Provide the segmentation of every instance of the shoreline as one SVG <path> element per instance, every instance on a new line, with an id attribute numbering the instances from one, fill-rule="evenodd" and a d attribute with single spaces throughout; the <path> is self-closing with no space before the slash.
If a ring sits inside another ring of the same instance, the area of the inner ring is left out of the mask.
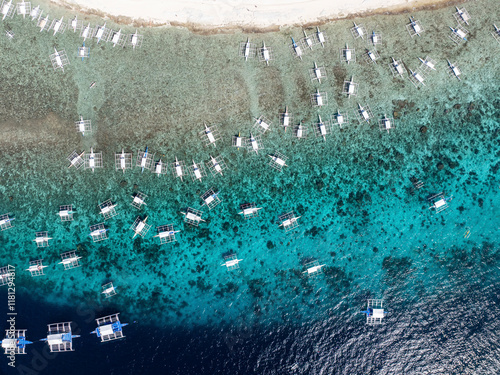
<path id="1" fill-rule="evenodd" d="M 424 10 L 435 10 L 468 2 L 468 0 L 395 0 L 393 5 L 383 6 L 386 2 L 382 0 L 375 0 L 374 6 L 364 9 L 350 5 L 346 13 L 332 9 L 325 12 L 329 15 L 317 15 L 325 13 L 324 9 L 319 13 L 301 10 L 301 17 L 292 16 L 296 11 L 283 12 L 283 17 L 291 20 L 286 22 L 274 21 L 277 14 L 269 10 L 263 10 L 258 22 L 248 17 L 244 19 L 234 17 L 230 20 L 219 15 L 219 22 L 215 18 L 217 12 L 213 5 L 202 4 L 196 9 L 191 10 L 206 16 L 195 17 L 187 12 L 176 14 L 177 20 L 170 17 L 160 19 L 141 14 L 136 7 L 126 6 L 120 7 L 120 0 L 112 0 L 111 3 L 116 2 L 117 9 L 111 13 L 103 9 L 99 9 L 82 3 L 91 4 L 97 0 L 48 0 L 50 5 L 91 16 L 98 16 L 104 19 L 109 19 L 119 24 L 127 25 L 135 27 L 178 27 L 185 28 L 195 33 L 202 34 L 218 34 L 239 32 L 250 33 L 258 33 L 277 32 L 283 28 L 319 26 L 328 23 L 340 20 L 368 17 L 376 15 L 395 15 Z M 165 8 L 178 3 L 159 0 L 149 0 L 150 4 L 162 4 Z M 326 0 L 317 0 L 316 5 L 332 6 Z M 337 5 L 336 7 L 346 6 L 349 0 L 341 0 L 344 5 Z M 136 18 L 126 14 L 139 14 Z M 270 7 L 287 6 L 276 4 Z M 207 22 L 211 19 L 218 22 Z M 279 3 L 284 0 L 274 0 Z"/>

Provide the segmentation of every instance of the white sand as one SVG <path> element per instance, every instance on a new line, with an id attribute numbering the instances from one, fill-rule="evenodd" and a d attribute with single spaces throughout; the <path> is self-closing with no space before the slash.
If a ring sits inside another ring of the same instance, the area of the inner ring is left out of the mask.
<path id="1" fill-rule="evenodd" d="M 249 0 L 245 1 L 241 0 L 52 0 L 52 2 L 66 5 L 84 11 L 94 9 L 105 13 L 111 16 L 123 16 L 138 20 L 150 21 L 154 23 L 198 25 L 207 27 L 240 26 L 263 28 L 273 26 L 304 24 L 346 17 L 350 15 L 374 11 L 381 12 L 416 8 L 448 0 Z"/>

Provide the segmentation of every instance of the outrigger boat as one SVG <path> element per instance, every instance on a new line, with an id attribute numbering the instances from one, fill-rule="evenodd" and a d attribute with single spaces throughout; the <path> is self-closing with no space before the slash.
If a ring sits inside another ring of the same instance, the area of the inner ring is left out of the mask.
<path id="1" fill-rule="evenodd" d="M 59 53 L 56 48 L 54 48 L 55 52 L 54 55 L 56 63 L 56 65 L 62 69 L 64 72 L 64 70 L 61 58 Z"/>
<path id="2" fill-rule="evenodd" d="M 106 23 L 102 26 L 98 26 L 97 29 L 95 36 L 97 40 L 97 45 L 100 42 L 103 37 L 105 37 L 104 33 L 106 30 Z"/>
<path id="3" fill-rule="evenodd" d="M 121 29 L 119 29 L 119 31 L 114 33 L 112 36 L 111 41 L 112 44 L 113 42 L 113 47 L 120 43 L 120 40 L 122 36 L 121 33 Z"/>
<path id="4" fill-rule="evenodd" d="M 374 31 L 372 31 L 371 38 L 372 44 L 375 45 L 380 44 L 382 42 L 381 39 L 381 34 Z"/>
<path id="5" fill-rule="evenodd" d="M 404 70 L 402 66 L 400 65 L 399 61 L 397 61 L 392 57 L 391 56 L 392 62 L 392 64 L 391 64 L 395 72 L 396 73 L 401 76 L 404 74 Z"/>
<path id="6" fill-rule="evenodd" d="M 250 132 L 249 144 L 250 142 L 251 149 L 257 153 L 258 155 L 259 144 L 256 138 Z"/>
<path id="7" fill-rule="evenodd" d="M 6 17 L 12 14 L 13 8 L 12 0 L 9 0 L 9 2 L 4 2 L 4 3 L 2 7 L 1 12 L 3 15 L 2 20 L 5 20 Z"/>
<path id="8" fill-rule="evenodd" d="M 368 111 L 358 103 L 359 113 L 364 121 L 369 122 L 370 120 L 370 115 Z"/>
<path id="9" fill-rule="evenodd" d="M 79 24 L 81 24 L 77 18 L 77 16 L 76 16 L 71 20 L 70 25 L 74 32 L 79 28 Z"/>
<path id="10" fill-rule="evenodd" d="M 38 27 L 40 27 L 40 32 L 41 32 L 47 27 L 49 18 L 49 15 L 48 15 L 44 18 L 39 20 Z"/>
<path id="11" fill-rule="evenodd" d="M 161 160 L 162 159 L 160 159 L 157 164 L 156 164 L 154 173 L 156 173 L 159 178 L 162 173 L 163 165 L 163 164 Z"/>
<path id="12" fill-rule="evenodd" d="M 317 82 L 321 84 L 321 78 L 325 78 L 324 77 L 322 74 L 321 68 L 318 67 L 316 63 L 317 62 L 314 62 L 314 66 L 313 70 L 315 78 L 319 81 Z"/>
<path id="13" fill-rule="evenodd" d="M 295 53 L 297 57 L 299 57 L 302 61 L 302 50 L 300 46 L 296 43 L 293 37 L 291 37 L 292 41 L 292 46 Z"/>
<path id="14" fill-rule="evenodd" d="M 53 21 L 52 29 L 54 30 L 53 36 L 60 30 L 63 23 L 63 17 L 61 17 L 61 19 Z M 63 31 L 65 30 L 61 30 L 61 32 Z M 65 24 L 64 29 L 66 26 Z"/>
<path id="15" fill-rule="evenodd" d="M 120 170 L 121 168 L 124 174 L 127 167 L 126 159 L 126 155 L 123 148 L 122 147 L 122 152 L 119 156 L 120 166 Z"/>
<path id="16" fill-rule="evenodd" d="M 457 12 L 456 13 L 456 17 L 457 21 L 458 21 L 462 20 L 465 24 L 469 25 L 470 16 L 466 10 L 465 8 L 459 9 L 457 6 L 456 8 Z"/>
<path id="17" fill-rule="evenodd" d="M 354 21 L 354 26 L 352 29 L 352 33 L 355 38 L 361 37 L 360 38 L 364 39 L 364 37 L 365 31 L 363 26 L 361 25 L 357 25 Z"/>
<path id="18" fill-rule="evenodd" d="M 136 46 L 139 46 L 139 35 L 136 28 L 136 32 L 133 34 L 131 36 L 130 42 L 134 50 Z"/>
<path id="19" fill-rule="evenodd" d="M 412 76 L 413 78 L 413 79 L 424 86 L 425 86 L 424 79 L 424 78 L 419 72 L 415 71 L 414 71 L 410 69 L 411 78 Z M 413 81 L 412 82 L 413 84 Z"/>
<path id="20" fill-rule="evenodd" d="M 193 159 L 193 173 L 194 179 L 201 181 L 202 177 L 202 173 L 198 166 L 197 165 Z"/>
<path id="21" fill-rule="evenodd" d="M 500 43 L 500 28 L 498 28 L 494 23 L 493 26 L 495 30 L 494 32 L 492 31 L 491 33 L 495 40 L 499 43 Z"/>
<path id="22" fill-rule="evenodd" d="M 457 43 L 463 40 L 463 41 L 467 41 L 466 34 L 467 36 L 467 32 L 466 30 L 459 27 L 454 28 L 450 27 L 449 27 L 452 32 L 451 36 L 450 37 L 453 41 Z"/>
<path id="23" fill-rule="evenodd" d="M 341 49 L 341 58 L 343 58 L 348 64 L 351 62 L 355 62 L 355 58 L 353 55 L 354 49 L 349 49 L 347 42 L 344 49 Z"/>
<path id="24" fill-rule="evenodd" d="M 296 130 L 296 137 L 300 139 L 304 137 L 305 133 L 305 130 L 303 125 L 302 122 L 300 122 L 297 127 Z"/>
<path id="25" fill-rule="evenodd" d="M 285 129 L 285 133 L 290 123 L 290 117 L 291 117 L 288 111 L 288 107 L 286 105 L 285 110 L 285 112 L 283 113 L 281 117 L 282 117 L 282 125 Z"/>
<path id="26" fill-rule="evenodd" d="M 323 33 L 323 32 L 320 31 L 319 27 L 317 27 L 316 36 L 318 40 L 318 41 L 324 48 L 324 43 L 326 43 L 326 39 Z"/>
<path id="27" fill-rule="evenodd" d="M 427 67 L 433 70 L 437 70 L 435 68 L 435 64 L 433 62 L 426 58 L 425 60 L 420 58 L 419 59 L 422 63 L 423 64 Z"/>
<path id="28" fill-rule="evenodd" d="M 342 125 L 348 123 L 348 119 L 347 114 L 343 114 L 339 112 L 341 111 L 337 111 L 336 116 L 335 114 L 337 124 L 338 124 L 341 129 L 342 127 Z"/>
<path id="29" fill-rule="evenodd" d="M 416 35 L 421 36 L 420 33 L 422 33 L 424 31 L 419 21 L 414 19 L 414 17 L 412 16 L 410 16 L 410 22 L 407 26 L 407 29 L 411 37 L 415 36 Z"/>
<path id="30" fill-rule="evenodd" d="M 178 161 L 177 156 L 174 165 L 175 170 L 177 177 L 179 177 L 183 182 L 183 172 L 181 163 Z"/>
<path id="31" fill-rule="evenodd" d="M 249 38 L 247 38 L 247 42 L 245 43 L 244 54 L 245 61 L 247 61 L 250 55 L 251 44 L 250 43 Z"/>
<path id="32" fill-rule="evenodd" d="M 141 173 L 143 173 L 147 163 L 148 157 L 148 147 L 146 147 L 145 151 L 141 159 Z"/>
<path id="33" fill-rule="evenodd" d="M 32 21 L 36 20 L 34 19 L 40 16 L 41 14 L 40 10 L 40 6 L 39 5 L 37 6 L 31 10 L 30 15 L 32 17 Z"/>
<path id="34" fill-rule="evenodd" d="M 322 120 L 320 115 L 318 115 L 319 121 L 318 125 L 318 129 L 319 135 L 321 135 L 323 138 L 325 142 L 326 140 L 326 136 L 327 132 L 325 124 Z"/>
<path id="35" fill-rule="evenodd" d="M 358 88 L 358 84 L 353 81 L 353 76 L 352 76 L 350 81 L 344 81 L 344 92 L 342 92 L 348 96 L 349 99 L 352 96 L 356 96 L 357 94 Z"/>
<path id="36" fill-rule="evenodd" d="M 90 35 L 92 30 L 90 27 L 90 23 L 82 30 L 81 37 L 83 37 L 85 42 L 86 38 L 90 38 L 92 36 Z"/>
<path id="37" fill-rule="evenodd" d="M 85 42 L 84 41 L 81 48 L 79 48 L 79 55 L 81 58 L 83 62 L 84 60 L 84 58 L 88 56 L 88 47 L 86 50 L 85 46 Z"/>
<path id="38" fill-rule="evenodd" d="M 270 52 L 268 48 L 266 47 L 265 42 L 263 42 L 263 46 L 261 50 L 262 58 L 262 60 L 266 62 L 266 65 L 269 65 L 269 61 L 271 60 Z"/>
<path id="39" fill-rule="evenodd" d="M 148 218 L 148 215 L 144 220 L 140 220 L 139 216 L 134 223 L 131 228 L 134 232 L 133 239 L 139 234 L 142 238 L 149 231 L 150 225 L 146 224 L 146 222 Z"/>
<path id="40" fill-rule="evenodd" d="M 208 139 L 208 143 L 214 145 L 215 148 L 216 146 L 216 139 L 210 127 L 207 127 L 206 123 L 204 124 L 205 128 L 205 135 L 206 135 Z"/>
<path id="41" fill-rule="evenodd" d="M 210 160 L 212 164 L 213 170 L 214 171 L 222 176 L 223 176 L 222 169 L 221 165 L 219 164 L 215 158 L 210 155 Z"/>
<path id="42" fill-rule="evenodd" d="M 312 50 L 313 42 L 309 36 L 307 35 L 305 30 L 303 30 L 304 37 L 303 40 L 304 41 L 306 46 Z"/>
<path id="43" fill-rule="evenodd" d="M 452 64 L 447 58 L 447 61 L 449 65 L 450 72 L 460 81 L 461 81 L 460 74 L 461 76 L 461 72 L 459 68 L 454 64 Z"/>
<path id="44" fill-rule="evenodd" d="M 103 227 L 99 227 L 98 229 L 92 230 L 90 234 L 88 235 L 93 239 L 100 238 L 109 230 Z M 95 240 L 94 242 L 96 242 Z"/>
<path id="45" fill-rule="evenodd" d="M 89 167 L 94 173 L 95 165 L 95 154 L 92 147 L 90 148 L 90 152 L 88 160 Z"/>

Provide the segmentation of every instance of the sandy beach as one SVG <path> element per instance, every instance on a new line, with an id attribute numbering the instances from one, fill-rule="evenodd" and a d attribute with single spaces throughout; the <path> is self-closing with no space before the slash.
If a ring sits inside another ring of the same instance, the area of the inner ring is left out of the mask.
<path id="1" fill-rule="evenodd" d="M 180 25 L 204 27 L 233 27 L 262 29 L 296 25 L 317 23 L 364 14 L 398 12 L 449 5 L 455 2 L 448 0 L 300 0 L 254 0 L 250 1 L 236 0 L 186 0 L 181 2 L 173 0 L 52 0 L 52 2 L 69 8 L 87 13 L 103 14 L 109 17 L 118 18 L 127 18 L 132 22 L 146 22 L 161 25 Z"/>

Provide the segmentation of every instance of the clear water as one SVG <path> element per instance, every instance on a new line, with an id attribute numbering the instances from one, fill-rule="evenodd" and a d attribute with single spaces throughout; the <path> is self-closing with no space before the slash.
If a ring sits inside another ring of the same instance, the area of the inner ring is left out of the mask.
<path id="1" fill-rule="evenodd" d="M 28 329 L 29 340 L 44 337 L 47 323 L 72 320 L 81 328 L 83 337 L 75 343 L 76 352 L 58 356 L 36 370 L 35 353 L 42 353 L 42 343 L 34 344 L 19 362 L 33 371 L 114 374 L 164 372 L 198 374 L 363 373 L 390 374 L 498 374 L 498 275 L 500 263 L 498 239 L 499 165 L 499 45 L 490 34 L 494 22 L 498 23 L 498 4 L 493 1 L 478 1 L 465 4 L 472 17 L 468 42 L 455 47 L 446 28 L 455 24 L 452 7 L 414 13 L 426 30 L 420 38 L 410 38 L 405 29 L 409 15 L 382 15 L 358 19 L 369 31 L 381 30 L 384 38 L 378 65 L 367 65 L 361 56 L 368 44 L 350 36 L 351 21 L 339 21 L 321 26 L 329 39 L 325 47 L 305 52 L 302 62 L 290 54 L 290 36 L 301 39 L 301 28 L 288 28 L 275 33 L 199 35 L 180 28 L 142 29 L 144 46 L 134 50 L 90 41 L 90 58 L 82 62 L 75 55 L 83 40 L 70 31 L 54 36 L 40 31 L 29 21 L 16 17 L 1 24 L 15 32 L 15 39 L 0 38 L 1 119 L 0 128 L 0 213 L 12 212 L 16 218 L 14 228 L 1 233 L 0 265 L 17 265 L 18 323 Z M 143 172 L 138 167 L 124 173 L 114 170 L 114 153 L 124 149 L 135 154 L 146 147 L 165 163 L 203 161 L 222 154 L 228 167 L 223 177 L 208 176 L 201 183 Z M 87 333 L 94 329 L 93 318 L 120 311 L 123 321 L 138 322 L 126 328 L 127 340 L 102 347 Z M 427 54 L 437 62 L 437 71 L 429 74 L 426 87 L 415 88 L 408 79 L 392 78 L 388 64 L 393 56 L 413 70 Z M 271 130 L 262 136 L 263 150 L 257 154 L 230 147 L 233 134 L 249 135 L 256 117 L 262 115 L 272 120 Z M 212 210 L 201 208 L 207 221 L 195 229 L 184 224 L 180 210 L 201 205 L 200 195 L 212 187 L 220 192 L 221 204 Z M 356 104 L 369 105 L 377 120 L 388 114 L 397 116 L 396 129 L 389 134 L 353 120 Z M 110 240 L 93 244 L 88 226 L 102 222 L 96 204 L 112 198 L 120 215 L 106 222 Z M 336 127 L 325 141 L 312 135 L 318 113 L 326 120 L 339 109 L 348 110 L 352 122 L 341 131 Z M 96 171 L 68 169 L 67 154 L 87 150 L 103 151 L 105 168 Z M 269 67 L 255 59 L 245 63 L 238 55 L 238 44 L 249 37 L 259 46 L 264 40 L 275 56 Z M 383 327 L 369 328 L 359 313 L 368 298 L 384 298 L 389 313 Z M 279 127 L 278 118 L 285 107 L 309 127 L 310 137 L 299 141 Z M 426 195 L 442 191 L 454 196 L 449 209 L 437 215 L 429 210 Z M 160 246 L 153 228 L 171 223 L 180 231 L 176 244 Z M 199 134 L 204 124 L 218 124 L 222 138 L 216 148 L 204 146 Z M 278 215 L 292 210 L 301 216 L 299 229 L 288 235 L 278 227 Z M 84 266 L 68 271 L 61 269 L 59 253 L 77 248 Z M 54 47 L 65 50 L 71 63 L 63 72 L 53 72 L 49 57 Z M 130 227 L 138 215 L 147 215 L 152 228 L 146 237 L 133 239 Z M 311 258 L 325 264 L 324 273 L 313 280 L 303 277 L 303 263 Z M 29 261 L 42 257 L 48 266 L 45 277 L 32 279 L 25 270 Z M 245 222 L 237 213 L 245 201 L 263 207 L 259 217 Z M 224 254 L 232 250 L 242 259 L 240 272 L 229 272 L 222 266 Z M 91 119 L 96 132 L 83 138 L 73 127 L 79 115 Z M 315 62 L 326 67 L 329 78 L 320 85 L 309 80 L 309 70 Z M 289 157 L 282 174 L 268 166 L 268 155 L 277 151 Z M 353 76 L 359 84 L 358 97 L 348 99 L 341 94 L 343 81 Z M 72 223 L 61 223 L 56 213 L 62 204 L 73 204 L 77 212 Z M 317 88 L 328 93 L 328 106 L 312 109 L 309 97 Z M 347 43 L 356 49 L 356 64 L 341 63 L 338 52 Z M 43 229 L 54 238 L 47 249 L 37 249 L 32 240 Z M 139 190 L 148 195 L 146 207 L 139 212 L 131 206 L 131 195 Z M 456 62 L 464 74 L 461 82 L 447 76 L 446 58 Z M 119 294 L 108 301 L 100 296 L 102 283 L 112 280 Z M 409 195 L 411 175 L 425 181 L 424 189 Z M 49 14 L 73 16 L 56 7 Z M 93 26 L 102 22 L 97 18 L 86 17 Z"/>

